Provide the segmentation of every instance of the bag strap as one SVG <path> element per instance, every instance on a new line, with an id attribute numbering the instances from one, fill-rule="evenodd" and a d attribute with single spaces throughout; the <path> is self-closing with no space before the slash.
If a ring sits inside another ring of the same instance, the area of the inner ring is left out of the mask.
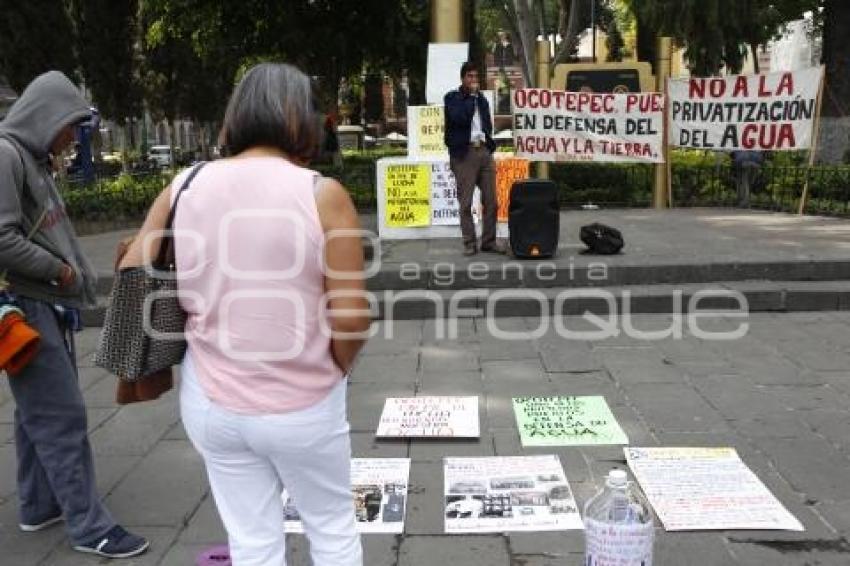
<path id="1" fill-rule="evenodd" d="M 26 240 L 30 242 L 41 227 L 48 214 L 48 209 L 45 207 L 31 229 L 26 235 Z M 7 280 L 8 270 L 3 270 L 0 274 L 0 291 L 6 290 L 9 286 L 9 282 Z"/>
<path id="2" fill-rule="evenodd" d="M 201 162 L 192 169 L 178 191 L 171 206 L 164 230 L 166 230 L 162 238 L 159 250 L 154 262 L 154 267 L 160 268 L 172 266 L 174 262 L 173 223 L 178 202 L 182 194 L 189 186 L 195 177 L 208 162 Z"/>

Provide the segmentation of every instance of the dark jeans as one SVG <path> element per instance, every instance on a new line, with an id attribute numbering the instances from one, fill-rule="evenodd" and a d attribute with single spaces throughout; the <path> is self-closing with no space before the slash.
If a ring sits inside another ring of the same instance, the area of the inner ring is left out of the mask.
<path id="1" fill-rule="evenodd" d="M 93 457 L 87 434 L 87 416 L 78 380 L 76 365 L 66 345 L 64 333 L 52 306 L 42 301 L 19 297 L 17 302 L 25 313 L 26 321 L 42 335 L 38 353 L 21 373 L 9 378 L 11 390 L 16 403 L 15 418 L 15 436 L 18 461 L 17 483 L 21 523 L 36 524 L 62 511 L 68 532 L 73 544 L 87 543 L 103 535 L 114 526 L 115 522 L 103 505 L 97 493 Z"/>
<path id="2" fill-rule="evenodd" d="M 476 238 L 471 209 L 475 185 L 479 186 L 483 209 L 481 247 L 489 247 L 494 245 L 496 237 L 497 206 L 495 188 L 495 168 L 492 156 L 485 146 L 477 147 L 470 147 L 464 158 L 450 157 L 450 167 L 456 179 L 462 237 L 465 245 L 475 245 Z"/>

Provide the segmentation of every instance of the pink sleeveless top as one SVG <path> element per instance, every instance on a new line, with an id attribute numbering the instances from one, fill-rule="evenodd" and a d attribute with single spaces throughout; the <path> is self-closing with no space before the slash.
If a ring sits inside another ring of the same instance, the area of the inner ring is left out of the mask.
<path id="1" fill-rule="evenodd" d="M 343 376 L 332 358 L 322 269 L 324 237 L 315 202 L 313 189 L 318 174 L 275 157 L 252 157 L 215 161 L 204 166 L 180 198 L 174 220 L 177 272 L 182 305 L 188 314 L 186 333 L 190 355 L 201 385 L 210 400 L 231 411 L 247 414 L 283 413 L 303 409 L 323 399 Z M 188 174 L 187 169 L 172 182 L 172 200 Z"/>

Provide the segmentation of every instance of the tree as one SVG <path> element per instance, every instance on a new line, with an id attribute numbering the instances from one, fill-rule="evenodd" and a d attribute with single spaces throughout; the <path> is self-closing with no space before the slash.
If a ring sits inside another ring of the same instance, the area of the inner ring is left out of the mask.
<path id="1" fill-rule="evenodd" d="M 64 4 L 53 0 L 30 0 L 23 2 L 16 0 L 0 0 L 0 74 L 4 75 L 13 89 L 19 93 L 38 75 L 49 70 L 60 70 L 76 81 L 75 34 Z"/>
<path id="2" fill-rule="evenodd" d="M 538 35 L 548 36 L 552 33 L 558 34 L 563 38 L 550 64 L 550 71 L 556 65 L 567 61 L 573 56 L 578 45 L 579 34 L 590 25 L 590 13 L 588 0 L 479 0 L 479 10 L 487 13 L 484 20 L 492 24 L 494 14 L 498 14 L 497 21 L 511 32 L 512 37 L 516 38 L 521 46 L 522 56 L 521 64 L 527 85 L 536 84 L 536 39 Z M 609 0 L 597 0 L 599 6 L 606 6 Z M 550 22 L 557 22 L 557 27 L 550 27 Z"/>
<path id="3" fill-rule="evenodd" d="M 282 2 L 271 0 L 244 0 L 240 2 L 197 0 L 147 0 L 155 13 L 148 27 L 157 26 L 160 44 L 176 39 L 189 42 L 202 67 L 229 81 L 228 92 L 238 68 L 262 61 L 274 60 L 292 63 L 316 78 L 323 87 L 325 100 L 334 103 L 340 77 L 360 76 L 364 66 L 400 77 L 403 69 L 408 68 L 412 77 L 424 75 L 427 38 L 427 0 L 402 0 L 389 9 L 386 2 L 378 0 L 305 0 Z"/>
<path id="4" fill-rule="evenodd" d="M 128 127 L 132 118 L 139 114 L 141 99 L 138 73 L 139 61 L 137 50 L 139 0 L 70 0 L 70 14 L 76 30 L 78 59 L 84 80 L 101 115 L 121 125 L 124 132 L 122 151 L 124 155 L 123 164 L 126 171 L 128 167 L 127 144 L 131 140 Z"/>

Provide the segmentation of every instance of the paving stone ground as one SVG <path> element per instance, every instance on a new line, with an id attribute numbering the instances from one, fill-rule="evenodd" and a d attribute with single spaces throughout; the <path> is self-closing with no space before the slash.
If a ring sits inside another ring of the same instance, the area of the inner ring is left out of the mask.
<path id="1" fill-rule="evenodd" d="M 461 319 L 456 339 L 438 339 L 434 320 L 381 323 L 354 370 L 349 389 L 349 408 L 355 457 L 409 457 L 413 459 L 405 535 L 365 535 L 366 565 L 425 566 L 447 564 L 494 566 L 554 566 L 582 564 L 582 532 L 531 533 L 455 536 L 443 534 L 441 460 L 444 456 L 558 453 L 581 505 L 591 496 L 611 466 L 623 465 L 622 450 L 618 447 L 522 449 L 509 402 L 512 396 L 531 394 L 603 394 L 634 445 L 734 446 L 746 463 L 806 527 L 803 533 L 752 531 L 669 533 L 657 528 L 656 566 L 801 565 L 850 565 L 850 401 L 850 312 L 751 315 L 747 336 L 730 342 L 707 341 L 686 333 L 682 340 L 639 340 L 625 336 L 599 341 L 566 340 L 556 335 L 551 319 L 507 318 L 494 321 L 502 330 L 530 333 L 544 323 L 550 328 L 538 338 L 506 342 L 495 338 L 483 319 Z M 191 566 L 198 551 L 225 540 L 200 459 L 184 436 L 173 391 L 159 402 L 120 408 L 113 403 L 114 380 L 89 362 L 99 330 L 90 328 L 79 337 L 79 357 L 101 493 L 120 522 L 152 539 L 152 549 L 146 556 L 122 562 L 129 565 Z M 385 396 L 436 394 L 479 394 L 481 401 L 481 438 L 476 441 L 378 441 L 373 437 Z M 72 552 L 61 527 L 34 534 L 21 534 L 16 527 L 12 407 L 5 376 L 0 383 L 0 563 L 4 566 L 90 565 L 104 562 Z M 307 543 L 301 536 L 289 536 L 289 566 L 309 565 Z M 633 316 L 634 326 L 648 331 L 669 324 L 669 315 Z M 715 331 L 739 325 L 740 320 L 720 319 L 709 325 Z M 580 329 L 581 323 L 570 318 L 565 324 Z"/>

